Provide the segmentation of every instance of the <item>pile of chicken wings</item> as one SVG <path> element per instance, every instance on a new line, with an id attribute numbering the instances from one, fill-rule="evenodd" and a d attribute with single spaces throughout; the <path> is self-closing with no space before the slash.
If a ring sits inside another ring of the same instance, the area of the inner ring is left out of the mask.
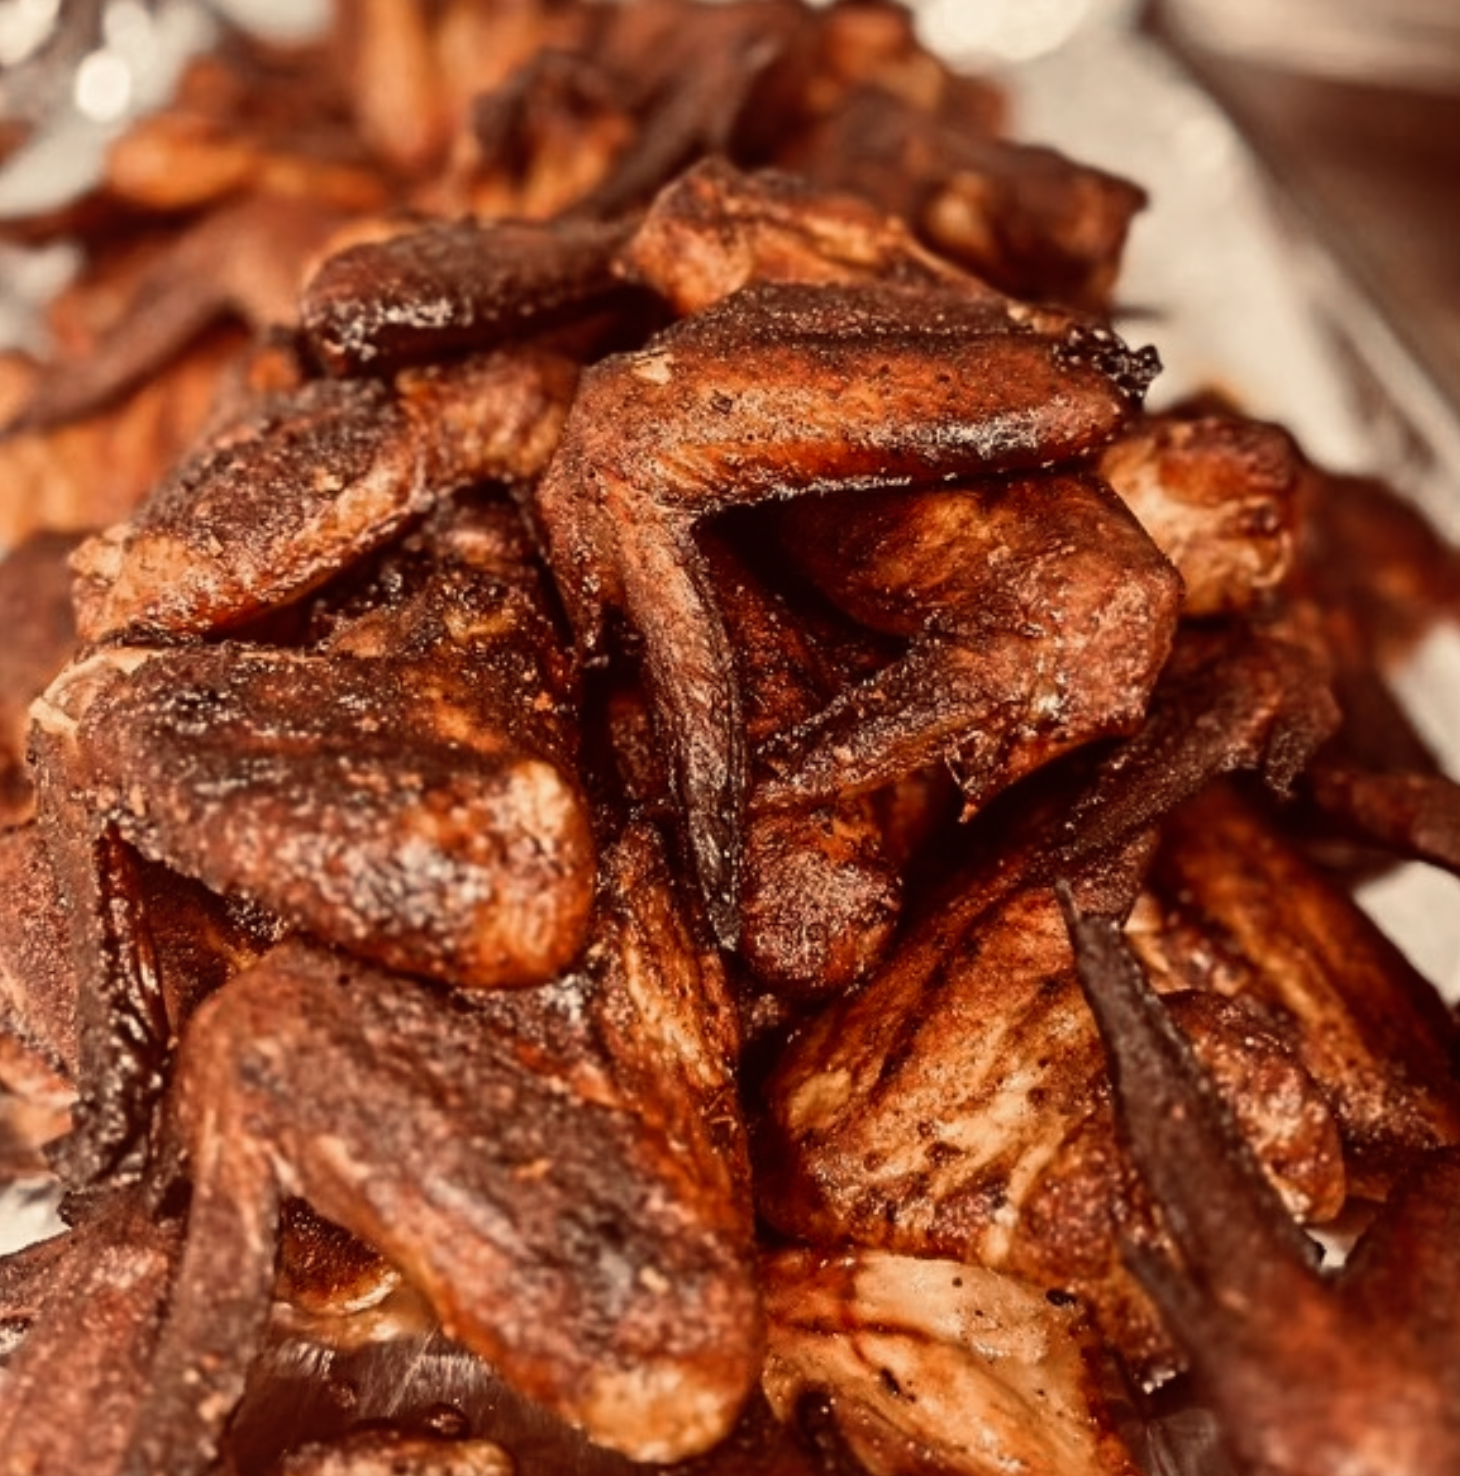
<path id="1" fill-rule="evenodd" d="M 339 0 L 327 34 L 289 50 L 234 32 L 187 70 L 174 100 L 120 137 L 97 186 L 50 214 L 0 222 L 11 240 L 79 242 L 83 265 L 47 309 L 47 345 L 0 358 L 0 612 L 0 1168 L 10 1183 L 56 1185 L 65 1231 L 0 1260 L 0 1471 L 38 1476 L 320 1476 L 676 1472 L 689 1476 L 1189 1476 L 1438 1476 L 1460 1469 L 1460 1039 L 1447 1004 L 1352 899 L 1355 884 L 1413 859 L 1460 872 L 1460 790 L 1396 701 L 1389 676 L 1429 632 L 1460 619 L 1460 558 L 1386 485 L 1314 466 L 1289 434 L 1217 394 L 1150 411 L 1160 320 L 1120 327 L 1119 256 L 1144 195 L 1126 181 L 1009 138 L 1001 91 L 943 65 L 894 1 Z"/>

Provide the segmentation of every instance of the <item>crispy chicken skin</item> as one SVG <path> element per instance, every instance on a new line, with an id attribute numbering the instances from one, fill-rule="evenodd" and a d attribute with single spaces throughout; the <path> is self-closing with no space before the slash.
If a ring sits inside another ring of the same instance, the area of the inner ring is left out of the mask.
<path id="1" fill-rule="evenodd" d="M 764 169 L 749 175 L 713 156 L 691 167 L 659 193 L 617 258 L 617 270 L 628 280 L 654 288 L 681 317 L 696 313 L 756 281 L 840 282 L 872 279 L 909 285 L 944 286 L 993 299 L 998 295 L 919 245 L 900 218 L 881 212 L 861 197 L 818 188 L 802 177 Z"/>
<path id="2" fill-rule="evenodd" d="M 829 996 L 844 990 L 871 970 L 890 940 L 901 913 L 902 877 L 885 837 L 883 819 L 871 795 L 829 797 L 777 810 L 757 805 L 756 797 L 769 776 L 757 759 L 761 747 L 786 728 L 813 715 L 839 687 L 845 655 L 832 640 L 781 591 L 759 575 L 725 537 L 701 529 L 696 542 L 707 563 L 735 656 L 736 677 L 744 706 L 746 739 L 751 750 L 751 799 L 746 822 L 739 954 L 761 983 L 785 996 L 808 999 Z"/>
<path id="3" fill-rule="evenodd" d="M 1214 787 L 1173 813 L 1165 826 L 1163 847 L 1152 873 L 1153 890 L 1175 929 L 1188 930 L 1203 946 L 1180 945 L 1216 961 L 1216 978 L 1223 992 L 1250 999 L 1276 1015 L 1330 1103 L 1341 1130 L 1352 1187 L 1358 1193 L 1381 1198 L 1404 1168 L 1427 1150 L 1460 1142 L 1460 1091 L 1453 1072 L 1455 1026 L 1438 995 L 1342 889 L 1323 877 L 1255 806 L 1230 787 Z M 1159 957 L 1161 935 L 1144 932 L 1140 949 Z"/>
<path id="4" fill-rule="evenodd" d="M 1137 728 L 1170 648 L 1182 588 L 1174 570 L 1109 490 L 1091 476 L 1044 473 L 924 491 L 877 492 L 799 499 L 780 510 L 781 538 L 817 589 L 867 627 L 907 639 L 907 653 L 871 678 L 846 686 L 822 712 L 777 734 L 764 751 L 776 777 L 756 797 L 767 806 L 867 791 L 941 760 L 956 774 L 969 814 L 1001 789 L 1074 746 Z"/>
<path id="5" fill-rule="evenodd" d="M 151 1117 L 163 1089 L 170 1032 L 140 875 L 140 859 L 106 818 L 92 811 L 75 740 L 75 717 L 65 709 L 68 699 L 80 704 L 103 689 L 112 672 L 84 663 L 68 667 L 47 691 L 53 697 L 66 692 L 60 703 L 37 699 L 43 715 L 33 726 L 31 749 L 37 776 L 37 827 L 60 900 L 75 1003 L 77 1103 L 73 1113 L 74 1131 L 57 1146 L 56 1165 L 63 1180 L 76 1193 L 104 1192 L 110 1182 L 130 1183 L 140 1173 L 151 1134 Z"/>
<path id="6" fill-rule="evenodd" d="M 977 297 L 880 283 L 824 285 L 770 283 L 752 286 L 667 330 L 637 353 L 611 356 L 588 369 L 536 498 L 555 577 L 585 650 L 598 648 L 609 609 L 622 609 L 640 638 L 659 725 L 672 758 L 700 882 L 722 941 L 736 937 L 745 759 L 732 655 L 691 530 L 697 519 L 730 506 L 847 487 L 871 491 L 974 474 L 1027 469 L 1078 456 L 1107 440 L 1132 413 L 1154 366 L 1105 330 Z"/>
<path id="7" fill-rule="evenodd" d="M 629 230 L 625 225 L 590 221 L 550 226 L 509 221 L 481 224 L 469 221 L 433 224 L 380 241 L 363 243 L 330 254 L 302 289 L 299 305 L 300 325 L 315 355 L 335 375 L 388 373 L 415 361 L 466 350 L 489 348 L 593 307 L 621 287 L 609 269 L 614 252 Z"/>

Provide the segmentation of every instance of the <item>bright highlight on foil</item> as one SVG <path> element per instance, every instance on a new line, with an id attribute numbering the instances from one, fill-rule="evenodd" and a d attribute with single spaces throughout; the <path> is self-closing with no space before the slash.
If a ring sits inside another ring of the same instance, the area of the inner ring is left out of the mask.
<path id="1" fill-rule="evenodd" d="M 949 56 L 979 56 L 1010 63 L 1030 60 L 1054 50 L 1072 35 L 1092 8 L 1092 0 L 977 0 L 931 0 L 916 7 L 920 34 L 931 47 Z"/>
<path id="2" fill-rule="evenodd" d="M 90 53 L 77 68 L 73 96 L 78 111 L 91 120 L 102 123 L 115 121 L 125 116 L 130 106 L 133 93 L 133 70 L 122 57 L 108 49 Z"/>

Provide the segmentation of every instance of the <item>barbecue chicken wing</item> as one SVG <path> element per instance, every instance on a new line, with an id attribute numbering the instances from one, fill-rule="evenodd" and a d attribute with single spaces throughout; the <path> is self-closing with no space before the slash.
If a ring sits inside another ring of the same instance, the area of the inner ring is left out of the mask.
<path id="1" fill-rule="evenodd" d="M 621 610 L 640 639 L 657 719 L 672 757 L 697 872 L 721 940 L 735 939 L 745 778 L 743 727 L 730 647 L 692 531 L 699 518 L 732 506 L 844 489 L 872 492 L 942 482 L 952 477 L 1025 470 L 1076 457 L 1108 439 L 1132 413 L 1155 365 L 1103 329 L 979 296 L 875 282 L 841 285 L 758 283 L 673 326 L 636 353 L 611 356 L 586 370 L 557 451 L 537 489 L 536 508 L 547 536 L 553 571 L 585 650 L 601 647 L 609 610 Z"/>
<path id="2" fill-rule="evenodd" d="M 573 680 L 512 508 L 502 503 L 461 514 L 440 564 L 398 601 L 340 621 L 321 648 L 301 650 L 227 643 L 172 649 L 112 648 L 63 675 L 37 710 L 44 741 L 64 748 L 71 782 L 87 786 L 91 809 L 142 851 L 222 892 L 251 897 L 300 928 L 396 968 L 467 986 L 537 983 L 572 962 L 584 940 L 593 889 L 594 849 L 586 803 L 577 778 Z"/>
<path id="3" fill-rule="evenodd" d="M 924 491 L 874 492 L 802 499 L 778 511 L 782 542 L 821 592 L 865 626 L 906 639 L 907 652 L 875 675 L 847 687 L 817 715 L 783 731 L 766 745 L 765 758 L 777 775 L 757 797 L 767 806 L 870 791 L 929 763 L 945 762 L 957 778 L 970 813 L 1017 779 L 1077 745 L 1137 728 L 1170 648 L 1181 592 L 1176 573 L 1107 487 L 1087 475 L 1046 473 Z"/>
<path id="4" fill-rule="evenodd" d="M 428 1300 L 449 1333 L 488 1360 L 515 1387 L 636 1460 L 666 1460 L 704 1450 L 728 1434 L 760 1368 L 760 1324 L 747 1205 L 745 1147 L 735 1099 L 733 1017 L 718 959 L 699 942 L 678 904 L 655 833 L 640 825 L 625 832 L 604 860 L 595 940 L 582 968 L 535 990 L 462 996 L 376 969 L 302 940 L 288 942 L 220 990 L 196 1014 L 184 1037 L 172 1110 L 192 1185 L 187 1243 L 123 1472 L 201 1470 L 233 1405 L 267 1314 L 281 1195 L 297 1192 L 328 1219 L 380 1249 Z"/>

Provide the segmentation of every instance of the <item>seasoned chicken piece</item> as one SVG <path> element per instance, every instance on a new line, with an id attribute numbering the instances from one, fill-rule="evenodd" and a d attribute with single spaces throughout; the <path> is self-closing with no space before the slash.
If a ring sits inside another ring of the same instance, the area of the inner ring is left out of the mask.
<path id="1" fill-rule="evenodd" d="M 355 560 L 380 547 L 458 486 L 484 479 L 525 480 L 539 472 L 555 443 L 577 372 L 569 362 L 546 352 L 516 348 L 450 365 L 406 372 L 394 390 L 375 381 L 317 381 L 265 403 L 245 424 L 218 432 L 150 496 L 131 518 L 84 543 L 75 556 L 77 616 L 82 638 L 90 643 L 137 634 L 198 635 L 243 622 L 308 593 Z"/>
<path id="2" fill-rule="evenodd" d="M 76 1095 L 71 1132 L 54 1146 L 53 1163 L 73 1196 L 87 1196 L 142 1173 L 151 1150 L 152 1113 L 165 1084 L 175 1033 L 200 998 L 255 957 L 278 936 L 274 923 L 246 904 L 229 904 L 187 880 L 138 856 L 103 815 L 91 813 L 66 733 L 52 729 L 37 734 L 41 779 L 38 825 L 48 864 L 41 877 L 56 888 L 38 898 L 60 914 L 62 938 L 37 923 L 24 937 L 14 963 L 25 993 L 56 990 L 47 1007 L 62 1023 L 74 1016 L 74 1063 L 66 1076 Z"/>
<path id="3" fill-rule="evenodd" d="M 84 1190 L 113 1156 L 150 1130 L 144 1110 L 158 1087 L 168 1036 L 179 1029 L 198 1001 L 277 938 L 270 921 L 245 906 L 216 897 L 195 883 L 131 855 L 102 837 L 91 846 L 85 836 L 44 844 L 41 825 L 29 824 L 0 833 L 0 893 L 9 912 L 0 934 L 0 1085 L 13 1095 L 19 1119 L 36 1147 L 49 1142 L 73 1190 Z M 68 1132 L 79 1092 L 78 1130 L 64 1143 L 56 1141 Z M 66 891 L 58 884 L 52 849 L 70 882 Z M 122 984 L 122 1001 L 112 991 Z"/>
<path id="4" fill-rule="evenodd" d="M 856 285 L 754 285 L 657 336 L 639 353 L 611 356 L 586 370 L 559 447 L 536 493 L 553 571 L 585 651 L 599 647 L 609 608 L 621 609 L 643 642 L 646 675 L 673 763 L 699 879 L 722 941 L 733 943 L 738 927 L 740 819 L 746 795 L 740 704 L 729 646 L 692 533 L 699 518 L 731 506 L 846 487 L 871 492 L 983 473 L 1024 470 L 1076 457 L 1107 440 L 1132 413 L 1155 366 L 1149 354 L 1132 352 L 1106 329 L 965 295 L 870 282 Z"/>
<path id="5" fill-rule="evenodd" d="M 1107 487 L 1087 475 L 1046 473 L 923 491 L 869 492 L 800 499 L 780 511 L 781 541 L 822 593 L 865 626 L 907 639 L 907 653 L 875 675 L 842 691 L 821 713 L 779 733 L 764 753 L 776 776 L 756 797 L 770 806 L 865 792 L 940 760 L 955 773 L 969 813 L 1020 777 L 1075 746 L 1137 728 L 1171 646 L 1181 591 L 1176 573 Z"/>
<path id="6" fill-rule="evenodd" d="M 1020 1275 L 1087 1300 L 1103 1335 L 1138 1369 L 1161 1369 L 1170 1355 L 1157 1323 L 1119 1264 L 1117 1230 L 1123 1223 L 1154 1236 L 1149 1210 L 1134 1200 L 1106 1105 L 1100 1044 L 1077 983 L 1061 914 L 1045 879 L 1020 879 L 1007 862 L 961 879 L 856 997 L 831 1006 L 798 1033 L 775 1069 L 761 1148 L 760 1208 L 777 1228 L 812 1243 L 857 1245 L 955 1259 Z M 1223 1088 L 1244 1105 L 1244 1126 L 1294 1202 L 1327 1218 L 1343 1201 L 1343 1166 L 1332 1121 L 1314 1085 L 1276 1040 L 1255 1041 L 1254 1020 L 1218 1010 L 1192 1012 L 1193 1037 L 1204 1054 L 1224 1061 Z"/>
<path id="7" fill-rule="evenodd" d="M 1221 969 L 1215 980 L 1224 993 L 1252 1000 L 1275 1016 L 1328 1100 L 1342 1132 L 1353 1192 L 1380 1198 L 1409 1163 L 1432 1148 L 1460 1143 L 1460 1085 L 1455 1078 L 1456 1027 L 1438 994 L 1339 886 L 1327 880 L 1237 791 L 1219 785 L 1177 810 L 1166 822 L 1161 850 L 1151 877 L 1153 893 L 1167 913 L 1165 926 L 1191 933 L 1202 945 L 1180 944 L 1186 955 L 1205 953 Z M 1159 958 L 1161 935 L 1146 929 L 1140 935 L 1141 953 Z"/>
<path id="8" fill-rule="evenodd" d="M 1311 731 L 1311 672 L 1280 646 L 1206 634 L 1175 680 L 1159 685 L 1146 729 L 1102 754 L 1005 796 L 973 823 L 974 859 L 906 933 L 887 962 L 855 997 L 829 1007 L 796 1037 L 775 1069 L 761 1141 L 760 1206 L 772 1224 L 816 1243 L 841 1241 L 974 1260 L 1078 1292 L 1089 1300 L 1101 1328 L 1138 1366 L 1169 1367 L 1170 1347 L 1116 1255 L 1115 1226 L 1133 1194 L 1103 1103 L 1097 1045 L 1074 979 L 1068 946 L 1048 884 L 1056 876 L 1080 877 L 1105 912 L 1125 914 L 1140 891 L 1156 828 L 1167 809 L 1223 771 L 1263 765 L 1280 777 L 1327 733 Z M 1292 1041 L 1269 1020 L 1194 1000 L 1179 1007 L 1207 1059 L 1223 1063 L 1224 1087 L 1244 1106 L 1244 1126 L 1296 1209 L 1321 1220 L 1341 1204 L 1346 1179 L 1331 1111 Z M 1171 979 L 1177 989 L 1211 986 L 1190 973 Z"/>
<path id="9" fill-rule="evenodd" d="M 953 1261 L 905 1257 L 867 1250 L 834 1254 L 790 1249 L 768 1256 L 763 1264 L 768 1325 L 767 1363 L 763 1380 L 772 1404 L 785 1419 L 808 1388 L 828 1391 L 837 1423 L 852 1449 L 873 1476 L 910 1476 L 936 1469 L 940 1476 L 1000 1476 L 1011 1471 L 1056 1471 L 1067 1476 L 1135 1476 L 1136 1471 L 1103 1393 L 1105 1352 L 1072 1299 L 1048 1299 L 1042 1289 L 1006 1275 Z"/>
<path id="10" fill-rule="evenodd" d="M 1098 469 L 1181 573 L 1184 584 L 1183 612 L 1190 617 L 1249 609 L 1284 580 L 1295 562 L 1302 462 L 1290 435 L 1276 426 L 1233 416 L 1149 416 L 1129 427 L 1099 456 Z"/>
<path id="11" fill-rule="evenodd" d="M 297 1191 L 328 1219 L 380 1249 L 430 1302 L 449 1334 L 488 1359 L 511 1385 L 582 1427 L 591 1438 L 642 1460 L 671 1460 L 705 1450 L 728 1434 L 760 1368 L 760 1325 L 746 1188 L 748 1169 L 733 1080 L 734 1025 L 722 970 L 681 910 L 655 833 L 641 825 L 626 831 L 605 857 L 594 942 L 583 968 L 534 991 L 462 996 L 364 965 L 301 940 L 285 944 L 202 1006 L 184 1036 L 173 1119 L 186 1141 L 191 1190 L 188 1242 L 124 1470 L 201 1471 L 235 1402 L 269 1307 L 280 1196 Z"/>
<path id="12" fill-rule="evenodd" d="M 573 678 L 513 508 L 503 503 L 460 514 L 448 558 L 401 601 L 342 621 L 323 650 L 303 651 L 225 643 L 169 650 L 114 648 L 61 678 L 37 713 L 42 729 L 75 746 L 73 781 L 88 786 L 91 808 L 145 853 L 221 892 L 253 898 L 294 925 L 390 967 L 469 987 L 538 983 L 571 962 L 584 942 L 593 889 L 594 842 L 576 767 Z"/>
<path id="13" fill-rule="evenodd" d="M 0 627 L 10 633 L 0 653 L 0 824 L 15 825 L 30 817 L 34 806 L 33 786 L 26 759 L 29 708 L 73 653 L 77 637 L 71 602 L 72 575 L 66 560 L 79 540 L 77 535 L 37 532 L 0 559 Z"/>
<path id="14" fill-rule="evenodd" d="M 1237 1472 L 1252 1476 L 1441 1476 L 1460 1466 L 1460 1343 L 1453 1312 L 1457 1288 L 1454 1240 L 1460 1215 L 1460 1156 L 1453 1148 L 1425 1156 L 1396 1190 L 1339 1272 L 1326 1279 L 1317 1272 L 1311 1247 L 1283 1210 L 1184 1040 L 1172 1026 L 1112 921 L 1083 913 L 1066 898 L 1080 974 L 1109 1054 L 1123 1136 L 1172 1236 L 1170 1248 L 1127 1244 L 1126 1255 L 1189 1360 L 1199 1395 L 1214 1411 Z"/>
<path id="15" fill-rule="evenodd" d="M 624 226 L 588 221 L 547 225 L 507 221 L 484 224 L 460 221 L 433 224 L 382 240 L 355 245 L 327 257 L 304 286 L 299 305 L 300 323 L 314 353 L 333 374 L 388 374 L 410 363 L 490 347 L 600 305 L 621 287 L 609 270 L 613 254 L 628 232 Z"/>

